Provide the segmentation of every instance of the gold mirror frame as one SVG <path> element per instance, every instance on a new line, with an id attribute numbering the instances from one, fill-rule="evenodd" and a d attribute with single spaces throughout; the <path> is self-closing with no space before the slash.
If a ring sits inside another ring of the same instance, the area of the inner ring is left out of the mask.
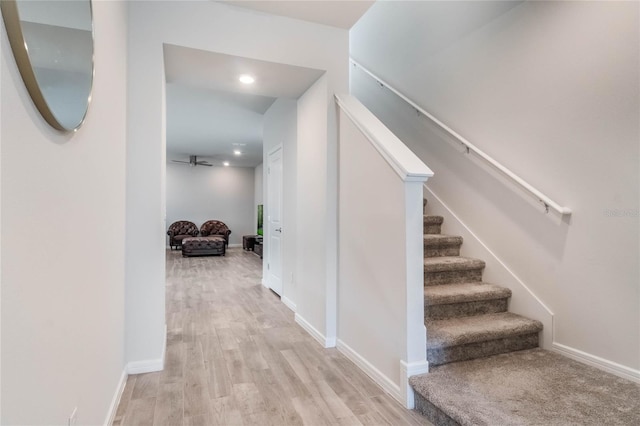
<path id="1" fill-rule="evenodd" d="M 37 79 L 28 53 L 28 49 L 20 22 L 20 18 L 18 10 L 17 0 L 0 0 L 0 6 L 8 37 L 17 66 L 30 96 L 36 107 L 47 123 L 57 130 L 64 132 L 75 132 L 83 125 L 91 102 L 95 69 L 95 49 L 94 42 L 95 38 L 94 29 L 92 4 L 91 0 L 87 0 L 89 5 L 91 24 L 92 49 L 91 66 L 91 79 L 89 92 L 84 113 L 80 121 L 76 127 L 70 128 L 63 126 L 52 111 L 43 94 Z"/>

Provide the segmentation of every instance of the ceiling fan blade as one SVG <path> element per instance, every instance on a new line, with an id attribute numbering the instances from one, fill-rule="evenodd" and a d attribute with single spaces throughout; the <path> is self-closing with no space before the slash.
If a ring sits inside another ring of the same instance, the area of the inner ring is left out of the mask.
<path id="1" fill-rule="evenodd" d="M 171 160 L 172 162 L 179 163 L 190 164 L 190 162 L 186 161 L 175 160 Z"/>
<path id="2" fill-rule="evenodd" d="M 196 165 L 208 166 L 209 167 L 213 166 L 212 164 L 205 162 L 197 162 Z"/>

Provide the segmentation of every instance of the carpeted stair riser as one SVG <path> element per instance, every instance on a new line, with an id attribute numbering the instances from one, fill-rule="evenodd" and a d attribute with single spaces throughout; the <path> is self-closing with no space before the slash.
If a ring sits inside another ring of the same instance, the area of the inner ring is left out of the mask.
<path id="1" fill-rule="evenodd" d="M 483 300 L 469 302 L 434 305 L 429 306 L 425 304 L 425 320 L 436 320 L 459 317 L 472 316 L 493 313 L 506 312 L 508 307 L 508 301 L 506 297 L 505 299 Z"/>
<path id="2" fill-rule="evenodd" d="M 424 257 L 435 257 L 454 256 L 458 256 L 460 253 L 460 247 L 458 246 L 428 247 L 424 246 Z"/>
<path id="3" fill-rule="evenodd" d="M 488 357 L 511 352 L 537 348 L 539 344 L 539 332 L 543 329 L 540 322 L 508 312 L 508 301 L 511 296 L 511 290 L 489 283 L 482 283 L 482 277 L 485 265 L 482 260 L 460 256 L 460 249 L 463 241 L 461 237 L 441 234 L 442 217 L 423 215 L 424 240 L 424 308 L 427 343 L 427 359 L 431 367 L 447 368 L 446 364 Z M 417 391 L 415 395 L 415 409 L 437 426 L 455 426 L 476 424 L 449 410 L 447 405 L 420 390 L 419 382 L 411 382 Z M 499 418 L 494 418 L 495 424 L 499 424 Z M 409 380 L 417 380 L 417 375 Z"/>
<path id="4" fill-rule="evenodd" d="M 423 234 L 441 234 L 441 227 L 443 220 L 443 216 L 432 216 L 425 215 L 423 218 Z"/>
<path id="5" fill-rule="evenodd" d="M 432 286 L 424 286 L 424 302 L 425 320 L 437 320 L 450 318 L 474 316 L 493 313 L 506 312 L 511 294 L 511 290 L 489 283 L 472 282 L 468 283 L 462 283 Z"/>
<path id="6" fill-rule="evenodd" d="M 449 236 L 438 234 L 434 234 L 432 235 L 424 235 L 424 257 L 431 257 L 459 256 L 461 246 L 463 241 L 461 237 L 457 236 Z"/>
<path id="7" fill-rule="evenodd" d="M 469 282 L 478 282 L 482 281 L 482 273 L 486 263 L 478 259 L 469 258 L 457 256 L 443 256 L 439 257 L 427 257 L 424 261 L 424 286 Z"/>
<path id="8" fill-rule="evenodd" d="M 427 340 L 427 359 L 430 365 L 436 365 L 484 357 L 502 353 L 538 347 L 538 334 L 542 329 L 542 323 L 508 312 L 502 312 L 475 316 L 461 317 L 430 321 L 426 322 Z"/>
<path id="9" fill-rule="evenodd" d="M 485 357 L 515 351 L 537 348 L 539 344 L 539 337 L 538 332 L 492 340 L 479 342 L 441 348 L 427 348 L 427 358 L 430 366 L 434 366 L 453 362 Z"/>
<path id="10" fill-rule="evenodd" d="M 419 392 L 415 392 L 415 410 L 427 418 L 432 423 L 437 426 L 462 426 L 454 420 L 441 410 L 422 396 Z"/>
<path id="11" fill-rule="evenodd" d="M 441 232 L 441 225 L 425 225 L 423 229 L 423 233 L 426 234 L 440 234 Z"/>
<path id="12" fill-rule="evenodd" d="M 448 271 L 439 271 L 431 272 L 425 271 L 424 276 L 424 286 L 436 285 L 440 285 L 454 283 L 461 283 L 466 282 L 481 281 L 482 279 L 483 268 L 479 268 L 477 269 L 456 270 Z"/>

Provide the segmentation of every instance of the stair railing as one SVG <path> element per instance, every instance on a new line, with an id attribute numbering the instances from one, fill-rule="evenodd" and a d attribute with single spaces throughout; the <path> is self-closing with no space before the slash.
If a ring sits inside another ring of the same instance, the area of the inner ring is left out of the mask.
<path id="1" fill-rule="evenodd" d="M 356 61 L 350 58 L 352 65 L 358 68 L 374 79 L 383 88 L 387 88 L 397 96 L 414 108 L 418 114 L 423 115 L 457 140 L 463 147 L 467 155 L 473 153 L 490 166 L 515 183 L 527 193 L 536 199 L 544 208 L 546 214 L 552 209 L 562 215 L 571 215 L 572 212 L 570 208 L 564 207 L 557 203 L 500 163 L 470 142 L 433 115 L 424 109 Z"/>
<path id="2" fill-rule="evenodd" d="M 338 325 L 337 348 L 378 383 L 386 392 L 410 409 L 414 406 L 414 393 L 408 381 L 409 377 L 427 372 L 426 347 L 426 332 L 424 321 L 423 185 L 434 173 L 372 113 L 353 96 L 336 94 L 338 134 L 338 276 L 337 319 Z"/>

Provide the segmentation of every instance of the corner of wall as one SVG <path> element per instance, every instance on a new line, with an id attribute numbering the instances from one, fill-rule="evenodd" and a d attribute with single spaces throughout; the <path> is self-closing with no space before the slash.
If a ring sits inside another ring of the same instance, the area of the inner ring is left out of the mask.
<path id="1" fill-rule="evenodd" d="M 126 365 L 123 370 L 108 410 L 103 426 L 110 426 L 113 424 L 122 395 L 123 394 L 128 377 Z"/>
<path id="2" fill-rule="evenodd" d="M 309 322 L 300 315 L 301 314 L 296 313 L 294 317 L 295 322 L 298 324 L 306 331 L 324 348 L 330 348 L 336 346 L 336 341 L 335 337 L 328 337 L 318 330 Z"/>
<path id="3" fill-rule="evenodd" d="M 138 374 L 162 371 L 164 368 L 166 352 L 166 347 L 167 325 L 165 324 L 163 338 L 162 352 L 160 358 L 156 359 L 134 361 L 128 362 L 125 369 L 128 374 Z"/>

